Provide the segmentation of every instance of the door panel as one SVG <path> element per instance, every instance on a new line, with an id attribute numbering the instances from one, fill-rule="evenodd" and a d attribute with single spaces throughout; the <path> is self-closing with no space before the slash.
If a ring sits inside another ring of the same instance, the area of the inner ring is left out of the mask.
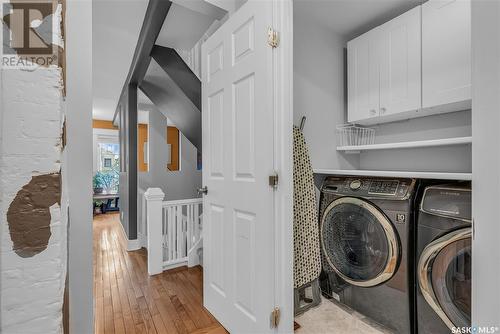
<path id="1" fill-rule="evenodd" d="M 213 247 L 205 247 L 205 250 L 209 258 L 218 259 L 218 261 L 214 261 L 209 264 L 211 265 L 210 272 L 210 285 L 216 293 L 220 295 L 221 298 L 226 298 L 225 269 L 227 264 L 225 260 L 225 256 L 223 244 L 227 233 L 224 228 L 224 208 L 216 205 L 210 205 L 210 209 L 208 215 L 211 225 L 208 231 L 209 234 L 208 239 L 212 241 Z"/>
<path id="2" fill-rule="evenodd" d="M 211 134 L 209 138 L 209 148 L 210 156 L 207 162 L 209 172 L 211 177 L 220 178 L 224 178 L 223 163 L 224 151 L 225 147 L 224 140 L 224 127 L 223 129 L 224 115 L 224 91 L 221 90 L 208 97 L 207 109 L 205 111 L 208 115 L 209 123 L 209 130 Z"/>
<path id="3" fill-rule="evenodd" d="M 254 181 L 255 155 L 254 144 L 255 140 L 254 135 L 254 119 L 255 117 L 253 100 L 255 100 L 254 89 L 254 73 L 244 78 L 233 84 L 233 93 L 234 103 L 232 109 L 234 114 L 233 115 L 234 150 L 233 154 L 234 158 L 234 163 L 235 179 L 240 180 Z"/>
<path id="4" fill-rule="evenodd" d="M 406 111 L 417 110 L 421 108 L 421 10 L 419 6 L 392 20 L 380 27 L 381 51 L 381 67 L 380 78 L 381 82 L 380 95 L 380 115 L 382 116 Z"/>
<path id="5" fill-rule="evenodd" d="M 274 154 L 273 149 L 274 127 L 272 85 L 272 48 L 267 45 L 267 30 L 272 24 L 272 2 L 250 0 L 229 18 L 202 46 L 202 69 L 203 167 L 203 184 L 209 189 L 204 198 L 205 219 L 204 224 L 204 306 L 232 333 L 264 333 L 271 332 L 269 317 L 274 307 L 274 256 L 273 191 L 268 182 L 268 176 L 273 173 Z"/>

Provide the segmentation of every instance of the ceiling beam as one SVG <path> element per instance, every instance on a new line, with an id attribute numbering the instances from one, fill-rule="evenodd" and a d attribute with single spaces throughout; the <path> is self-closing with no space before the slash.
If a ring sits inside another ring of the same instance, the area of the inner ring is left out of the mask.
<path id="1" fill-rule="evenodd" d="M 177 85 L 198 109 L 201 110 L 201 82 L 198 78 L 175 50 L 171 48 L 155 45 L 152 51 L 151 56 L 156 62 Z"/>
<path id="2" fill-rule="evenodd" d="M 149 98 L 160 112 L 171 121 L 196 148 L 200 151 L 202 150 L 202 119 L 200 111 L 180 89 L 174 81 L 166 74 L 160 77 L 156 76 L 147 76 L 141 83 L 139 87 L 144 94 Z"/>
<path id="3" fill-rule="evenodd" d="M 131 65 L 118 102 L 113 119 L 113 122 L 116 118 L 121 104 L 126 102 L 125 99 L 127 90 L 130 84 L 138 85 L 144 77 L 147 71 L 151 59 L 150 55 L 172 4 L 172 2 L 168 0 L 149 0 L 148 6 L 135 50 Z"/>

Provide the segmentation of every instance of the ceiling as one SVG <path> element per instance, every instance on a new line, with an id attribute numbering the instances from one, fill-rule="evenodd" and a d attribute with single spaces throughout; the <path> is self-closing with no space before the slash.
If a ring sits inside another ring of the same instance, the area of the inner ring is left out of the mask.
<path id="1" fill-rule="evenodd" d="M 174 0 L 171 6 L 156 42 L 157 45 L 174 48 L 180 50 L 190 50 L 201 38 L 205 32 L 215 20 L 220 19 L 224 16 L 226 12 L 218 8 L 203 1 L 199 2 L 195 5 L 188 0 Z"/>
<path id="2" fill-rule="evenodd" d="M 93 2 L 93 115 L 94 119 L 112 120 L 125 81 L 130 67 L 148 4 L 148 0 L 101 0 Z"/>
<path id="3" fill-rule="evenodd" d="M 93 88 L 94 92 L 93 117 L 97 119 L 112 120 L 125 81 L 129 70 L 149 0 L 101 0 L 93 3 Z M 303 19 L 319 22 L 334 33 L 339 35 L 347 40 L 355 37 L 382 23 L 387 21 L 420 4 L 423 0 L 294 0 L 294 20 L 299 21 Z M 226 12 L 204 1 L 184 0 L 174 0 L 157 40 L 157 44 L 182 50 L 190 50 L 215 20 L 222 19 Z M 142 98 L 142 105 L 148 104 Z"/>
<path id="4" fill-rule="evenodd" d="M 94 92 L 93 115 L 94 119 L 112 120 L 120 97 L 121 92 L 129 71 L 149 0 L 100 0 L 93 3 L 93 88 Z M 164 24 L 157 40 L 157 44 L 183 50 L 190 50 L 212 23 L 216 19 L 220 19 L 227 13 L 205 1 L 195 0 L 172 0 L 172 4 Z M 151 101 L 141 101 L 143 106 Z M 139 100 L 144 99 L 140 95 Z"/>
<path id="5" fill-rule="evenodd" d="M 312 20 L 320 23 L 328 29 L 345 39 L 349 40 L 395 17 L 424 2 L 423 0 L 294 0 L 294 20 Z"/>

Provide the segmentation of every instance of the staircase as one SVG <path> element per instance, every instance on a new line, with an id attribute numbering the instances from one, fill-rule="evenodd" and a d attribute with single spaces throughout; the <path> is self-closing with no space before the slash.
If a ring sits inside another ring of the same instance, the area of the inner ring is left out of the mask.
<path id="1" fill-rule="evenodd" d="M 155 46 L 153 49 L 150 67 L 147 74 L 139 87 L 144 93 L 167 118 L 171 120 L 189 141 L 200 151 L 202 147 L 201 142 L 201 82 L 179 55 L 174 49 L 159 46 Z"/>
<path id="2" fill-rule="evenodd" d="M 201 124 L 201 46 L 208 37 L 219 28 L 221 24 L 220 20 L 215 20 L 191 50 L 177 50 L 155 44 L 151 53 L 151 62 L 147 73 L 139 87 L 143 93 L 147 96 L 164 116 L 171 120 L 190 142 L 201 152 L 202 148 L 201 135 L 202 131 Z"/>

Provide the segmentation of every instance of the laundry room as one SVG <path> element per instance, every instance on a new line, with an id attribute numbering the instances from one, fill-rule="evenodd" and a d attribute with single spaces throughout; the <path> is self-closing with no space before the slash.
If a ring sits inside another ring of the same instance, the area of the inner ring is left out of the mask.
<path id="1" fill-rule="evenodd" d="M 471 327 L 472 293 L 472 119 L 471 2 L 467 0 L 315 1 L 294 0 L 293 6 L 294 206 L 294 308 L 296 333 L 412 333 L 429 334 L 450 333 L 454 328 Z"/>

